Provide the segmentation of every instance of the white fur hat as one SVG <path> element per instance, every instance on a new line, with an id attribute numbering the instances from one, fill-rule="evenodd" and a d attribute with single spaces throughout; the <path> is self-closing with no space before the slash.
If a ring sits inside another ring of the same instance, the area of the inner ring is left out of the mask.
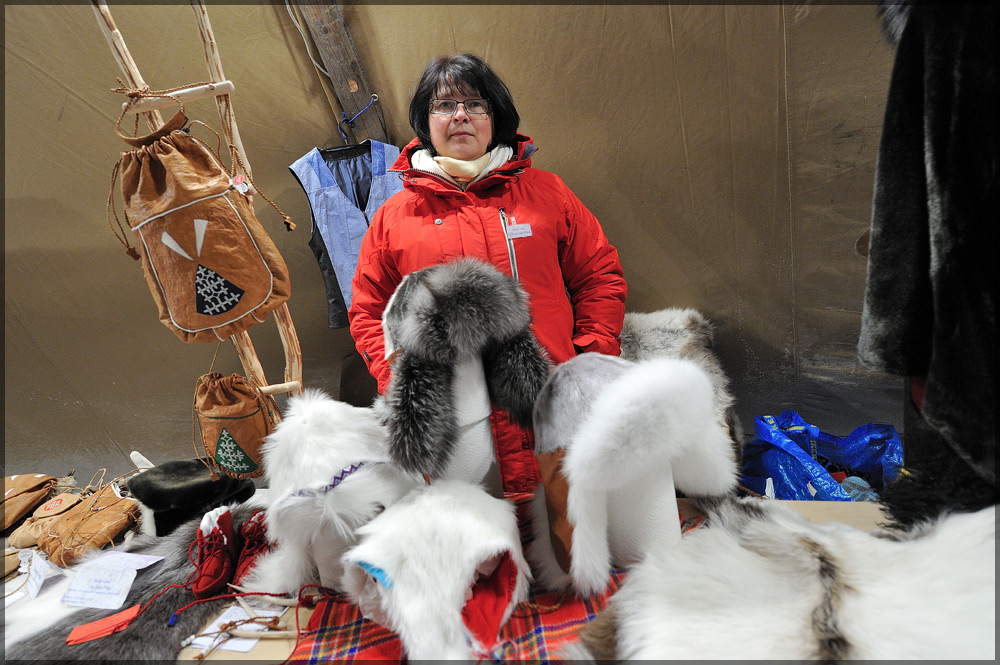
<path id="1" fill-rule="evenodd" d="M 487 652 L 495 643 L 498 632 L 518 603 L 526 598 L 531 574 L 522 553 L 513 503 L 491 497 L 481 487 L 458 481 L 443 481 L 414 490 L 357 531 L 361 542 L 344 555 L 343 586 L 367 617 L 398 633 L 409 660 L 472 659 Z"/>
<path id="2" fill-rule="evenodd" d="M 628 566 L 639 562 L 651 549 L 672 547 L 681 538 L 675 487 L 694 496 L 727 495 L 735 490 L 737 469 L 728 433 L 714 418 L 712 383 L 696 362 L 668 357 L 636 363 L 588 352 L 558 366 L 540 393 L 534 412 L 536 448 L 543 477 L 532 504 L 533 541 L 527 554 L 542 584 L 558 589 L 570 586 L 584 596 L 604 590 L 611 565 Z"/>

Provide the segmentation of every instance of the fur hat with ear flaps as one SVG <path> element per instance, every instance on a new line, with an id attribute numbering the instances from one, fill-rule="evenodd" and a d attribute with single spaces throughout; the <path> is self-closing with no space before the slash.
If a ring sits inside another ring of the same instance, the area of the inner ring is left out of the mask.
<path id="1" fill-rule="evenodd" d="M 549 375 L 550 362 L 531 332 L 527 296 L 513 278 L 504 275 L 488 264 L 467 258 L 413 272 L 403 279 L 382 315 L 387 355 L 394 356 L 393 374 L 383 401 L 378 407 L 389 430 L 390 453 L 397 464 L 409 471 L 424 473 L 433 478 L 441 477 L 455 452 L 458 429 L 456 419 L 454 382 L 457 368 L 467 363 L 481 364 L 490 403 L 508 411 L 517 423 L 530 426 L 535 398 Z"/>
<path id="2" fill-rule="evenodd" d="M 469 660 L 487 655 L 497 643 L 499 632 L 519 603 L 527 598 L 531 574 L 522 552 L 514 505 L 508 501 L 490 496 L 480 487 L 460 481 L 444 480 L 414 490 L 356 531 L 360 542 L 342 557 L 344 572 L 341 584 L 366 617 L 398 633 L 410 661 Z"/>
<path id="3" fill-rule="evenodd" d="M 713 386 L 705 371 L 692 359 L 660 358 L 633 363 L 617 357 L 588 353 L 573 358 L 557 367 L 539 395 L 534 414 L 536 449 L 543 481 L 537 488 L 531 507 L 534 536 L 526 554 L 539 581 L 550 590 L 570 587 L 583 596 L 604 590 L 611 565 L 633 566 L 652 551 L 672 549 L 681 539 L 675 488 L 690 496 L 724 496 L 736 491 L 737 467 L 728 432 L 714 417 Z"/>

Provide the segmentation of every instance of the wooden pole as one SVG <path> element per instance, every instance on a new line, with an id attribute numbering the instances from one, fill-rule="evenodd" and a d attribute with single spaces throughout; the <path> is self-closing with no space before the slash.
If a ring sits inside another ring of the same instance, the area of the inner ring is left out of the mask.
<path id="1" fill-rule="evenodd" d="M 343 15 L 338 3 L 330 0 L 318 0 L 316 4 L 296 3 L 306 23 L 324 67 L 328 73 L 342 110 L 348 120 L 353 119 L 352 128 L 345 123 L 340 125 L 342 131 L 353 137 L 355 143 L 368 138 L 384 142 L 390 141 L 385 131 L 381 108 L 377 102 L 370 105 L 373 94 L 377 94 L 368 83 L 351 37 L 345 25 Z"/>
<path id="2" fill-rule="evenodd" d="M 226 80 L 214 34 L 207 13 L 207 9 L 201 0 L 190 0 L 192 5 L 205 51 L 205 57 L 211 81 L 216 82 L 222 82 Z M 221 121 L 223 131 L 229 145 L 234 146 L 242 161 L 242 169 L 247 176 L 252 178 L 252 174 L 244 147 L 235 120 L 235 115 L 232 109 L 232 103 L 229 95 L 222 95 L 215 98 Z M 234 172 L 241 165 L 233 164 Z"/>
<path id="3" fill-rule="evenodd" d="M 135 89 L 140 89 L 148 87 L 142 77 L 137 66 L 130 53 L 119 30 L 116 25 L 105 2 L 98 0 L 92 0 L 92 7 L 98 19 L 98 23 L 110 46 L 114 57 L 125 77 L 126 84 Z M 156 130 L 164 124 L 163 118 L 159 111 L 154 109 L 142 113 L 151 130 Z"/>
<path id="4" fill-rule="evenodd" d="M 288 308 L 286 302 L 273 312 L 285 353 L 285 383 L 269 386 L 248 332 L 244 331 L 229 338 L 236 350 L 247 377 L 261 388 L 263 394 L 287 392 L 290 397 L 303 391 L 301 350 Z M 228 143 L 239 153 L 242 164 L 234 164 L 234 170 L 240 167 L 248 177 L 252 177 L 248 159 L 236 124 L 229 93 L 222 90 L 232 89 L 232 83 L 226 80 L 205 5 L 201 0 L 191 0 L 205 50 L 206 61 L 212 81 L 217 87 L 206 86 L 196 89 L 198 94 L 214 94 L 222 127 Z M 112 52 L 130 87 L 140 89 L 147 87 L 106 4 L 100 0 L 92 0 L 92 5 L 101 28 L 111 48 Z M 153 131 L 164 124 L 162 116 L 157 109 L 148 107 L 141 111 Z"/>
<path id="5" fill-rule="evenodd" d="M 303 392 L 301 350 L 287 304 L 286 302 L 273 311 L 285 354 L 285 385 L 277 384 L 277 388 L 267 385 L 261 365 L 254 349 L 248 333 L 244 332 L 233 336 L 231 340 L 239 355 L 249 378 L 253 375 L 258 384 L 267 394 L 287 390 L 289 396 Z M 204 48 L 205 57 L 211 80 L 215 82 L 226 82 L 219 52 L 203 0 L 191 0 Z M 253 178 L 250 164 L 238 130 L 230 96 L 226 94 L 215 97 L 223 131 L 229 144 L 234 147 L 242 164 L 233 164 L 234 171 L 240 165 L 249 178 Z"/>
<path id="6" fill-rule="evenodd" d="M 176 105 L 178 101 L 185 103 L 211 96 L 227 95 L 235 89 L 231 81 L 215 82 L 178 89 L 171 92 L 169 97 L 147 97 L 123 103 L 123 112 L 141 113 L 170 106 Z"/>

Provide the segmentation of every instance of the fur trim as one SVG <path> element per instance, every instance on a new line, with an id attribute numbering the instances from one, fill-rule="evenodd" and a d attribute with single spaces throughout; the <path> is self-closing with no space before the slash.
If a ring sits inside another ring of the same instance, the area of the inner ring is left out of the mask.
<path id="1" fill-rule="evenodd" d="M 567 576 L 554 560 L 542 487 L 537 491 L 532 506 L 535 537 L 527 552 L 541 581 L 550 588 L 564 588 L 568 583 L 583 596 L 605 588 L 610 565 L 634 565 L 651 549 L 669 548 L 680 539 L 675 487 L 691 495 L 726 495 L 735 490 L 737 470 L 727 433 L 718 426 L 713 417 L 713 386 L 704 371 L 693 361 L 667 358 L 634 363 L 595 354 L 583 354 L 557 367 L 536 406 L 536 443 L 538 452 L 567 448 L 561 471 L 570 485 L 566 509 L 573 528 L 571 569 Z"/>
<path id="2" fill-rule="evenodd" d="M 455 451 L 456 435 L 453 383 L 456 364 L 471 360 L 483 361 L 491 402 L 508 411 L 517 423 L 530 424 L 532 404 L 549 374 L 550 363 L 531 333 L 527 296 L 513 279 L 498 272 L 493 266 L 469 258 L 407 274 L 393 295 L 382 322 L 387 336 L 401 353 L 396 361 L 383 406 L 389 433 L 389 449 L 394 460 L 405 469 L 439 479 Z"/>
<path id="3" fill-rule="evenodd" d="M 343 585 L 354 601 L 364 607 L 370 594 L 375 593 L 376 613 L 401 639 L 409 660 L 458 658 L 473 659 L 477 651 L 493 645 L 470 643 L 470 635 L 462 616 L 468 592 L 477 580 L 477 566 L 497 555 L 509 553 L 516 567 L 516 580 L 512 594 L 501 618 L 501 625 L 506 622 L 516 605 L 527 597 L 530 575 L 528 565 L 522 556 L 514 506 L 509 502 L 491 497 L 478 487 L 457 481 L 443 481 L 414 491 L 357 531 L 361 541 L 344 557 L 345 571 Z M 376 571 L 382 582 L 373 580 L 372 571 Z"/>
<path id="4" fill-rule="evenodd" d="M 440 477 L 454 451 L 458 435 L 453 393 L 454 365 L 438 363 L 421 358 L 403 356 L 397 364 L 384 399 L 387 429 L 390 433 L 389 450 L 396 463 L 412 472 L 425 473 L 434 478 Z"/>
<path id="5" fill-rule="evenodd" d="M 272 500 L 267 512 L 268 535 L 273 544 L 269 552 L 261 556 L 243 584 L 249 589 L 273 592 L 294 592 L 308 582 L 338 589 L 342 574 L 340 556 L 356 543 L 355 530 L 420 483 L 419 479 L 403 472 L 390 463 L 386 445 L 386 432 L 371 409 L 356 407 L 334 400 L 317 390 L 308 390 L 289 400 L 284 419 L 266 439 L 263 449 L 264 463 Z M 337 475 L 361 461 L 366 464 L 333 488 L 323 491 Z"/>
<path id="6" fill-rule="evenodd" d="M 621 590 L 611 599 L 618 659 L 767 659 L 995 659 L 995 506 L 975 513 L 949 515 L 902 535 L 878 531 L 869 533 L 841 524 L 814 525 L 778 502 L 745 499 L 720 502 L 707 506 L 710 526 L 687 535 L 676 549 L 657 551 L 631 570 Z M 585 635 L 583 645 L 591 638 L 609 644 L 608 636 Z M 704 639 L 705 635 L 726 635 L 726 640 Z"/>
<path id="7" fill-rule="evenodd" d="M 892 46 L 897 47 L 911 12 L 912 1 L 894 0 L 890 2 L 882 0 L 878 3 L 877 12 L 885 37 Z"/>

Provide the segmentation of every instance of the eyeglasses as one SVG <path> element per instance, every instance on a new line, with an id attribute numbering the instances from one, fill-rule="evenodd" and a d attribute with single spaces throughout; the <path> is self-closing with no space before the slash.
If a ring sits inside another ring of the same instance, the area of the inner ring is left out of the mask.
<path id="1" fill-rule="evenodd" d="M 466 113 L 476 115 L 482 115 L 490 113 L 490 105 L 488 99 L 468 99 L 464 101 L 458 101 L 450 99 L 432 99 L 430 103 L 430 113 L 440 115 L 450 115 L 456 112 L 459 104 L 464 106 Z"/>

